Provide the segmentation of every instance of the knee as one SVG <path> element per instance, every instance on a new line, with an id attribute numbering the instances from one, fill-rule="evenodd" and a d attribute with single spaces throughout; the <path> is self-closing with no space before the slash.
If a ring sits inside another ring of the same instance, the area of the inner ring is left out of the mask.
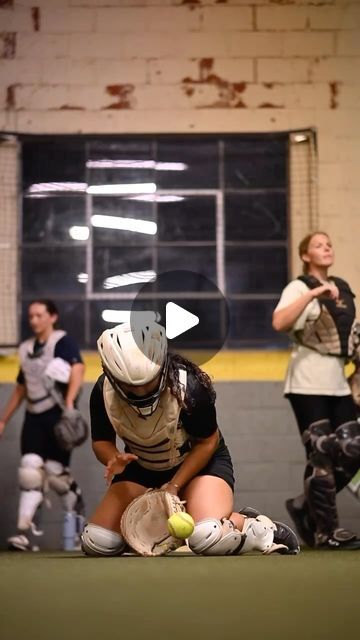
<path id="1" fill-rule="evenodd" d="M 321 454 L 330 455 L 336 453 L 338 450 L 338 443 L 336 435 L 332 430 L 330 422 L 328 419 L 323 419 L 318 421 L 311 423 L 308 428 L 303 432 L 302 439 L 305 446 L 312 452 L 317 452 Z"/>
<path id="2" fill-rule="evenodd" d="M 339 426 L 336 430 L 336 435 L 340 444 L 341 449 L 344 454 L 348 457 L 353 458 L 360 458 L 360 424 L 356 421 L 350 421 Z"/>
<path id="3" fill-rule="evenodd" d="M 88 556 L 100 556 L 105 557 L 121 555 L 124 551 L 126 544 L 122 536 L 118 533 L 100 526 L 92 523 L 87 523 L 81 535 L 81 544 L 84 554 Z"/>

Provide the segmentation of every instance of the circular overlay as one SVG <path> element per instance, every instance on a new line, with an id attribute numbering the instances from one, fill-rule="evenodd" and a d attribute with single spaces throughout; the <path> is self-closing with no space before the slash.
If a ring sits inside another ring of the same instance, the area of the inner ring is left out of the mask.
<path id="1" fill-rule="evenodd" d="M 134 300 L 131 311 L 130 320 L 133 331 L 148 321 L 154 320 L 165 328 L 170 352 L 185 352 L 196 364 L 201 365 L 213 358 L 223 346 L 227 337 L 229 326 L 229 313 L 226 299 L 214 283 L 202 274 L 197 272 L 186 270 L 173 270 L 158 274 L 154 280 L 145 284 L 140 290 Z"/>

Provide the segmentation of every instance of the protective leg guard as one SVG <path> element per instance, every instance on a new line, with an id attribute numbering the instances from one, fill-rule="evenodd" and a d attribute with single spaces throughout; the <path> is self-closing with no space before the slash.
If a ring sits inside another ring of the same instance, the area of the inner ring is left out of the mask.
<path id="1" fill-rule="evenodd" d="M 360 460 L 360 424 L 356 421 L 351 421 L 339 426 L 336 430 L 336 435 L 343 453 L 350 458 Z"/>
<path id="2" fill-rule="evenodd" d="M 116 532 L 88 522 L 85 526 L 81 536 L 81 545 L 83 553 L 88 556 L 115 556 L 120 555 L 124 552 L 126 544 L 122 536 Z"/>
<path id="3" fill-rule="evenodd" d="M 271 521 L 275 528 L 273 535 L 273 543 L 270 549 L 262 551 L 266 554 L 274 552 L 277 552 L 283 555 L 297 555 L 300 551 L 300 547 L 298 539 L 295 533 L 287 524 L 275 520 Z M 240 510 L 240 514 L 244 515 L 248 518 L 257 519 L 266 517 L 261 515 L 259 511 L 251 507 L 245 507 Z"/>
<path id="4" fill-rule="evenodd" d="M 70 474 L 68 469 L 63 466 L 60 462 L 52 460 L 47 460 L 45 463 L 45 468 L 48 486 L 56 492 L 62 499 L 64 509 L 66 512 L 70 512 L 74 511 L 79 514 L 83 514 L 84 510 L 84 504 L 81 490 Z"/>
<path id="5" fill-rule="evenodd" d="M 310 443 L 312 451 L 328 455 L 335 455 L 339 450 L 339 444 L 336 435 L 332 430 L 330 422 L 328 419 L 324 419 L 315 422 L 309 425 L 308 429 L 305 430 L 302 435 L 302 439 L 304 444 Z"/>
<path id="6" fill-rule="evenodd" d="M 20 497 L 18 511 L 18 530 L 23 531 L 28 530 L 31 526 L 36 512 L 43 500 L 43 490 L 44 474 L 43 467 L 44 461 L 38 454 L 25 454 L 21 459 L 18 475 L 20 490 Z"/>
<path id="7" fill-rule="evenodd" d="M 326 465 L 326 461 L 314 458 L 308 463 L 305 478 L 305 491 L 311 514 L 315 521 L 316 525 L 315 543 L 318 544 L 319 540 L 330 536 L 333 531 L 338 527 L 338 518 L 336 504 L 336 489 L 335 478 L 331 466 Z"/>
<path id="8" fill-rule="evenodd" d="M 244 538 L 240 532 L 234 526 L 230 520 L 224 519 L 222 521 L 212 518 L 206 518 L 196 523 L 193 534 L 188 538 L 188 546 L 195 554 L 212 555 L 232 555 L 237 553 L 244 542 Z"/>

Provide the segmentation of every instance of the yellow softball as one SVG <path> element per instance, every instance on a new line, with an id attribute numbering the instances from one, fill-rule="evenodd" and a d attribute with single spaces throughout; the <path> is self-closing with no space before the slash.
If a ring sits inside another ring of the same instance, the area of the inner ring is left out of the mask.
<path id="1" fill-rule="evenodd" d="M 180 539 L 185 539 L 189 537 L 193 532 L 195 525 L 193 518 L 189 514 L 185 512 L 181 512 L 174 514 L 169 518 L 167 523 L 170 534 L 174 537 Z"/>

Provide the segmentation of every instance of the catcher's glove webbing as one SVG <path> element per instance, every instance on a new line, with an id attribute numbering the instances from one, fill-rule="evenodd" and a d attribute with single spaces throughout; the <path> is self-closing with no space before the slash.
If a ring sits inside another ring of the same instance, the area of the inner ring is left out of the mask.
<path id="1" fill-rule="evenodd" d="M 143 556 L 157 556 L 164 555 L 174 550 L 185 543 L 182 541 L 170 535 L 167 524 L 168 518 L 175 513 L 186 511 L 183 504 L 178 497 L 163 490 L 150 490 L 132 501 L 125 510 L 121 519 L 121 531 L 123 536 L 130 547 L 139 554 Z"/>

